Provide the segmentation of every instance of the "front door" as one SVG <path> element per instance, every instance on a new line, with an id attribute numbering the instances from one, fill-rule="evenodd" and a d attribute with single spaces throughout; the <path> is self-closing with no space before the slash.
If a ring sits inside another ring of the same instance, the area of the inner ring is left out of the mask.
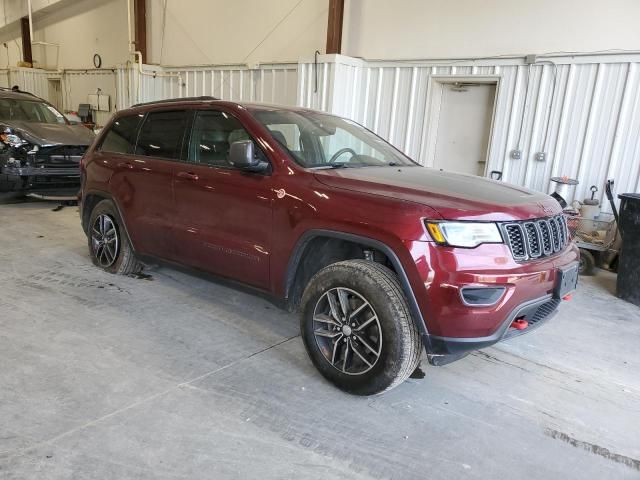
<path id="1" fill-rule="evenodd" d="M 249 135 L 238 120 L 229 113 L 215 110 L 203 110 L 195 113 L 186 162 L 180 165 L 173 177 L 176 212 L 176 222 L 175 226 L 176 244 L 181 261 L 197 268 L 264 289 L 269 288 L 269 259 L 271 251 L 272 211 L 272 182 L 270 174 L 245 172 L 232 167 L 228 160 L 230 144 L 235 141 L 249 139 Z"/>

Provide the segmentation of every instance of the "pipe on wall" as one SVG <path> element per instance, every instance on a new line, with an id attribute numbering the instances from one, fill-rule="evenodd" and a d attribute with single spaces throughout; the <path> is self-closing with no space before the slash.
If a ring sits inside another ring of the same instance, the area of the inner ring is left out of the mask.
<path id="1" fill-rule="evenodd" d="M 177 78 L 178 82 L 178 88 L 179 96 L 181 96 L 182 86 L 182 79 L 180 74 L 164 73 L 166 72 L 148 71 L 144 70 L 142 60 L 142 54 L 140 51 L 134 50 L 133 45 L 132 23 L 131 14 L 131 0 L 127 0 L 128 46 L 129 54 L 134 57 L 134 61 L 137 65 L 139 74 L 145 76 L 150 76 L 154 78 L 159 77 L 166 77 Z M 138 80 L 136 87 L 136 96 L 139 97 L 140 91 L 140 83 Z"/>

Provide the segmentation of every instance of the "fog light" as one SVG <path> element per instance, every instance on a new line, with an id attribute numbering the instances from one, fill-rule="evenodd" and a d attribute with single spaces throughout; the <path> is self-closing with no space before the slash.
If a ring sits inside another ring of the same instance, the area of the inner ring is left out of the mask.
<path id="1" fill-rule="evenodd" d="M 472 306 L 491 306 L 497 303 L 505 292 L 506 288 L 504 287 L 464 287 L 460 289 L 461 300 L 465 305 Z"/>

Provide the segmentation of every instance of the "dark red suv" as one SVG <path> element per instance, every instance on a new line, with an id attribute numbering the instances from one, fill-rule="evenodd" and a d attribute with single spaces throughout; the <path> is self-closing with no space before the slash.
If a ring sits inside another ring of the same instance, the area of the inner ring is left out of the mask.
<path id="1" fill-rule="evenodd" d="M 141 104 L 118 113 L 83 157 L 82 165 L 81 216 L 94 263 L 109 272 L 127 274 L 141 270 L 144 258 L 162 259 L 240 282 L 275 297 L 288 309 L 300 308 L 302 338 L 313 363 L 324 376 L 340 388 L 356 394 L 375 394 L 399 385 L 417 368 L 423 345 L 430 364 L 443 365 L 478 349 L 527 331 L 549 318 L 577 284 L 578 249 L 571 243 L 559 203 L 547 195 L 503 183 L 421 167 L 376 135 L 350 120 L 305 109 L 219 101 L 210 97 Z"/>

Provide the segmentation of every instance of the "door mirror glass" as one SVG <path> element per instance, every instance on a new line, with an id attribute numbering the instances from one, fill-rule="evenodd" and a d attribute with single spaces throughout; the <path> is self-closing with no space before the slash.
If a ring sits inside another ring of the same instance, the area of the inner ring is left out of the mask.
<path id="1" fill-rule="evenodd" d="M 231 143 L 229 153 L 229 163 L 236 168 L 247 170 L 252 170 L 258 167 L 261 163 L 259 158 L 255 154 L 255 147 L 252 140 L 242 140 Z"/>

